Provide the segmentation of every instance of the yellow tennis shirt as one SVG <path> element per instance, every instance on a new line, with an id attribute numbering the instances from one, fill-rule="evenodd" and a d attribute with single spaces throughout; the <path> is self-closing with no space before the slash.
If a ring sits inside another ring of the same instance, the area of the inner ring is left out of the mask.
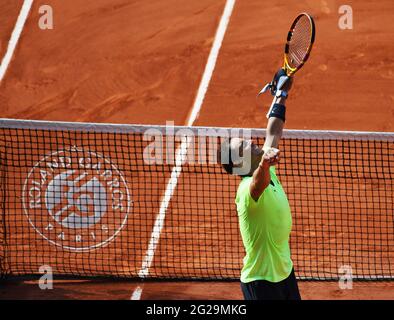
<path id="1" fill-rule="evenodd" d="M 244 265 L 241 274 L 241 282 L 246 283 L 257 280 L 266 280 L 272 282 L 278 282 L 287 278 L 292 271 L 293 265 L 290 255 L 289 238 L 292 225 L 292 220 L 290 208 L 286 195 L 275 173 L 275 166 L 270 167 L 271 181 L 274 185 L 270 184 L 264 191 L 257 202 L 250 196 L 250 185 L 252 181 L 253 177 L 247 177 L 243 178 L 238 188 L 235 202 L 237 206 L 240 230 L 246 254 L 243 260 Z"/>

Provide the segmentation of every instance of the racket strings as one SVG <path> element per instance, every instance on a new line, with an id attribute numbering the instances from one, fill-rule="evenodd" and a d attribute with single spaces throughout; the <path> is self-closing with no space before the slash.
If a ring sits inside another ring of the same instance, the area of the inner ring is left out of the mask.
<path id="1" fill-rule="evenodd" d="M 312 27 L 309 19 L 305 16 L 306 17 L 301 17 L 293 29 L 292 36 L 289 42 L 289 50 L 288 54 L 289 62 L 288 60 L 289 65 L 293 68 L 298 68 L 304 61 L 308 53 L 312 40 Z"/>

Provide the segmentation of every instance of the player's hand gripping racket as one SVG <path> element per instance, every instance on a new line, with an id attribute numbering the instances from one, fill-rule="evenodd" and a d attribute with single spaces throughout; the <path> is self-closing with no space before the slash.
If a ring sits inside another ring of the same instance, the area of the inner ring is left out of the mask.
<path id="1" fill-rule="evenodd" d="M 270 89 L 272 95 L 279 97 L 283 94 L 281 89 L 285 82 L 297 72 L 305 64 L 309 57 L 315 40 L 315 24 L 313 19 L 308 13 L 301 13 L 294 21 L 291 26 L 290 30 L 288 33 L 286 44 L 285 46 L 284 61 L 283 67 L 276 73 L 272 82 L 266 85 L 259 93 L 259 95 Z"/>

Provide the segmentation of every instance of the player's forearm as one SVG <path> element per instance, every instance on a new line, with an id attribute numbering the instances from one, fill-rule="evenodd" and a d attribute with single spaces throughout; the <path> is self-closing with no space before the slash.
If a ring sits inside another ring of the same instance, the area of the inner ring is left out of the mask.
<path id="1" fill-rule="evenodd" d="M 264 146 L 264 150 L 271 147 L 276 148 L 278 148 L 280 140 L 282 136 L 284 124 L 284 122 L 282 119 L 275 117 L 270 117 L 268 121 L 266 134 L 266 138 Z M 276 98 L 275 103 L 278 104 L 285 105 L 285 98 Z"/>
<path id="2" fill-rule="evenodd" d="M 254 171 L 252 183 L 250 189 L 251 195 L 254 200 L 257 201 L 260 196 L 268 186 L 270 182 L 271 178 L 270 176 L 269 167 L 264 167 L 261 163 L 258 168 Z"/>
<path id="3" fill-rule="evenodd" d="M 281 119 L 273 117 L 271 117 L 268 121 L 266 136 L 266 139 L 264 145 L 264 150 L 265 150 L 271 147 L 276 148 L 278 148 L 280 140 L 282 135 L 284 124 L 284 123 Z"/>

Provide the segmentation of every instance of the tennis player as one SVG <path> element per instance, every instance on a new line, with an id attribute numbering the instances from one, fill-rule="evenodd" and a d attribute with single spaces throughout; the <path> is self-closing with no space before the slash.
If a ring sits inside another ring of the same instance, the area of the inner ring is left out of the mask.
<path id="1" fill-rule="evenodd" d="M 221 153 L 227 151 L 230 156 L 228 163 L 222 165 L 228 174 L 234 174 L 236 168 L 240 166 L 250 166 L 250 172 L 243 176 L 238 188 L 235 201 L 237 208 L 240 230 L 246 253 L 243 262 L 243 267 L 241 273 L 241 289 L 246 300 L 297 300 L 301 299 L 293 268 L 293 263 L 290 256 L 289 237 L 292 225 L 292 220 L 289 203 L 284 190 L 275 172 L 275 166 L 279 160 L 279 152 L 278 148 L 285 122 L 286 100 L 292 85 L 292 78 L 287 77 L 281 91 L 276 89 L 273 107 L 269 111 L 265 144 L 262 150 L 252 142 L 237 138 L 233 138 L 221 144 Z M 274 81 L 284 74 L 280 70 L 275 76 Z M 241 155 L 238 160 L 230 157 L 235 154 Z M 249 158 L 244 155 L 250 154 Z"/>

